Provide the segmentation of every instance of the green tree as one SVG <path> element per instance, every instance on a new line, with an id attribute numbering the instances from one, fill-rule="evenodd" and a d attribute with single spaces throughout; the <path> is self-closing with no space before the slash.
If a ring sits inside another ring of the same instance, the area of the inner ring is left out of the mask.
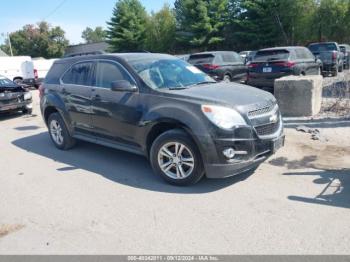
<path id="1" fill-rule="evenodd" d="M 159 12 L 151 14 L 148 24 L 147 28 L 146 49 L 153 52 L 168 52 L 172 53 L 174 51 L 175 43 L 176 21 L 173 11 L 170 9 L 169 5 L 165 5 Z"/>
<path id="2" fill-rule="evenodd" d="M 113 15 L 111 19 L 108 23 L 107 37 L 107 41 L 111 46 L 111 51 L 117 51 L 115 52 L 126 51 L 135 51 L 144 49 L 145 45 L 146 33 L 146 29 L 148 21 L 148 18 L 146 10 L 138 0 L 119 0 L 116 5 L 113 11 Z"/>
<path id="3" fill-rule="evenodd" d="M 36 25 L 25 25 L 22 29 L 17 31 L 10 34 L 11 42 L 14 55 L 27 55 L 33 57 L 56 58 L 62 57 L 69 42 L 65 37 L 65 32 L 59 27 L 53 27 L 49 24 L 45 22 L 41 22 Z M 9 49 L 7 40 L 4 50 L 8 51 Z"/>
<path id="4" fill-rule="evenodd" d="M 85 41 L 87 43 L 95 43 L 102 42 L 106 41 L 107 33 L 102 27 L 97 27 L 94 29 L 87 27 L 82 33 L 82 37 Z"/>
<path id="5" fill-rule="evenodd" d="M 227 20 L 228 13 L 227 10 L 228 0 L 175 0 L 175 11 L 177 22 L 177 39 L 183 46 L 200 50 L 205 50 L 209 48 L 219 48 L 224 41 L 224 27 Z"/>

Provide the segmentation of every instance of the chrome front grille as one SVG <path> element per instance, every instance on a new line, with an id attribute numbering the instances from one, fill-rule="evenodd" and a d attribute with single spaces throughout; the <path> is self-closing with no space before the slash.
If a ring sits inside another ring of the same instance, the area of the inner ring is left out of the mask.
<path id="1" fill-rule="evenodd" d="M 269 105 L 258 109 L 253 110 L 248 112 L 248 117 L 251 118 L 258 117 L 258 116 L 266 114 L 270 112 L 276 107 L 276 103 L 273 103 Z"/>

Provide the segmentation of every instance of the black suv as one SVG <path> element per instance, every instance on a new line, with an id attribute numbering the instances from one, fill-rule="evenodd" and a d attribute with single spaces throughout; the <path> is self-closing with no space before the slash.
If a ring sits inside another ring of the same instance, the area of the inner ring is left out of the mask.
<path id="1" fill-rule="evenodd" d="M 290 75 L 320 75 L 321 73 L 322 62 L 314 57 L 314 55 L 305 47 L 291 47 L 278 47 L 259 50 L 254 57 L 253 61 L 248 64 L 249 70 L 247 80 L 247 84 L 257 87 L 266 87 L 273 88 L 275 79 Z"/>
<path id="2" fill-rule="evenodd" d="M 40 89 L 41 111 L 53 142 L 59 149 L 66 150 L 72 147 L 77 139 L 83 140 L 143 155 L 149 158 L 155 172 L 171 183 L 178 185 L 186 185 L 198 182 L 205 175 L 210 178 L 220 178 L 232 176 L 255 168 L 284 144 L 283 125 L 279 109 L 275 99 L 271 94 L 248 86 L 230 83 L 218 83 L 195 67 L 173 56 L 161 54 L 131 53 L 133 54 L 112 54 L 85 56 L 63 59 L 55 62 Z"/>
<path id="3" fill-rule="evenodd" d="M 222 81 L 229 82 L 233 81 L 240 82 L 246 80 L 247 72 L 247 67 L 244 60 L 238 53 L 229 51 L 216 51 L 214 52 L 206 52 L 194 54 L 190 55 L 188 62 L 198 68 L 218 81 Z"/>

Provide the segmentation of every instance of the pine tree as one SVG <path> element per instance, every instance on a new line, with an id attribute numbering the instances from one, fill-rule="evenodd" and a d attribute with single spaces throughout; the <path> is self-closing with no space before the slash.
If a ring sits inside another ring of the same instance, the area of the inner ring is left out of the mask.
<path id="1" fill-rule="evenodd" d="M 135 51 L 139 51 L 143 49 L 145 45 L 146 33 L 147 22 L 148 18 L 146 10 L 138 0 L 119 0 L 116 5 L 113 11 L 113 15 L 110 21 L 111 22 L 107 22 L 108 26 L 107 35 L 108 42 L 111 47 L 111 51 L 118 52 Z"/>

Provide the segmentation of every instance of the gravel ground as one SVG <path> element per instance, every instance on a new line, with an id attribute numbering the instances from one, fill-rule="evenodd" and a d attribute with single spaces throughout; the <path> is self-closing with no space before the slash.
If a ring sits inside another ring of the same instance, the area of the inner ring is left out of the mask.
<path id="1" fill-rule="evenodd" d="M 58 151 L 52 145 L 40 116 L 13 115 L 0 117 L 1 147 L 0 171 L 0 254 L 298 254 L 350 254 L 350 125 L 348 121 L 330 122 L 314 121 L 313 124 L 329 142 L 312 141 L 309 134 L 298 132 L 293 127 L 305 123 L 296 120 L 288 122 L 286 147 L 260 167 L 255 173 L 222 180 L 205 180 L 193 187 L 179 188 L 168 185 L 153 174 L 148 163 L 144 158 L 123 152 L 86 143 L 79 143 L 77 147 L 67 152 Z M 37 101 L 34 112 L 38 114 Z"/>

